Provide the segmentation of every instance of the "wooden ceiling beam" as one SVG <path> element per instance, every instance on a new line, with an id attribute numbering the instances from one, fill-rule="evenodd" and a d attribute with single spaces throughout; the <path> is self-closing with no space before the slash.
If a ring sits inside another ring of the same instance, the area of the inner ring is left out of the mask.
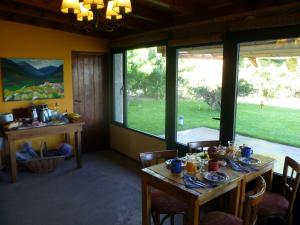
<path id="1" fill-rule="evenodd" d="M 55 12 L 60 11 L 60 7 L 61 7 L 62 0 L 11 0 L 11 2 L 16 2 L 41 8 L 50 10 Z"/>
<path id="2" fill-rule="evenodd" d="M 201 5 L 202 4 L 198 2 L 200 1 L 190 0 L 184 0 L 186 1 L 180 0 L 143 0 L 147 3 L 150 4 L 155 5 L 162 8 L 167 9 L 174 12 L 175 13 L 181 15 L 183 14 L 188 15 L 196 13 L 199 5 Z"/>
<path id="3" fill-rule="evenodd" d="M 79 34 L 92 36 L 97 37 L 107 38 L 109 37 L 107 33 L 103 32 L 91 32 L 87 33 L 86 30 L 79 30 L 81 29 L 71 27 L 65 24 L 58 23 L 54 21 L 50 22 L 46 20 L 42 19 L 37 20 L 35 17 L 30 17 L 23 15 L 10 13 L 10 12 L 0 10 L 0 19 L 26 24 L 35 26 L 44 27 L 52 29 L 59 30 L 66 32 L 76 33 Z"/>
<path id="4" fill-rule="evenodd" d="M 132 13 L 125 15 L 128 16 L 133 17 L 152 22 L 156 23 L 160 23 L 163 25 L 168 25 L 172 23 L 173 22 L 173 18 L 171 15 L 173 14 L 159 13 L 158 13 L 152 10 L 154 9 L 148 8 L 148 9 L 144 6 L 139 3 L 134 3 Z"/>

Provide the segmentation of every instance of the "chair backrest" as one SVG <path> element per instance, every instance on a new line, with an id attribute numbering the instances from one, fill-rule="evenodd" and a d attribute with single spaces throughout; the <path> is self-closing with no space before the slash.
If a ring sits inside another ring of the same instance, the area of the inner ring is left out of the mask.
<path id="1" fill-rule="evenodd" d="M 246 198 L 245 205 L 244 210 L 245 208 L 243 219 L 244 225 L 253 225 L 256 223 L 257 219 L 257 208 L 258 204 L 262 201 L 264 193 L 265 193 L 266 189 L 266 183 L 263 177 L 259 176 L 256 180 L 256 183 L 254 191 L 250 191 L 250 192 L 246 194 Z"/>
<path id="2" fill-rule="evenodd" d="M 289 201 L 289 213 L 291 213 L 293 209 L 294 203 L 296 198 L 300 180 L 300 166 L 298 162 L 287 156 L 286 155 L 285 160 L 283 174 L 282 193 L 282 195 L 286 197 Z"/>
<path id="3" fill-rule="evenodd" d="M 219 140 L 210 140 L 208 141 L 202 141 L 188 142 L 188 151 L 191 152 L 198 152 L 196 151 L 202 152 L 204 149 L 204 147 L 208 147 L 217 146 L 221 143 L 220 142 Z"/>
<path id="4" fill-rule="evenodd" d="M 166 150 L 162 151 L 148 152 L 140 153 L 139 155 L 140 161 L 143 168 L 151 166 L 165 161 L 169 159 L 177 157 L 178 153 L 178 150 Z"/>

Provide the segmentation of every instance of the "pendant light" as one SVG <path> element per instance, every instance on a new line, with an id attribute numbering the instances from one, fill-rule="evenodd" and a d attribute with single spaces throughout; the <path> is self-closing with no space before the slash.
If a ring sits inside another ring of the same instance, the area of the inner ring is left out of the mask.
<path id="1" fill-rule="evenodd" d="M 93 20 L 94 17 L 93 12 L 84 7 L 82 2 L 81 1 L 80 6 L 81 11 L 78 15 L 77 13 L 77 20 L 80 21 L 89 21 Z"/>
<path id="2" fill-rule="evenodd" d="M 104 1 L 102 0 L 83 0 L 83 3 L 84 7 L 88 9 L 89 10 L 91 10 L 92 8 L 92 10 L 104 8 L 105 6 Z"/>
<path id="3" fill-rule="evenodd" d="M 115 3 L 113 7 L 113 10 L 119 14 L 130 13 L 132 10 L 131 1 L 129 0 L 115 0 Z"/>
<path id="4" fill-rule="evenodd" d="M 105 18 L 111 20 L 117 20 L 122 19 L 122 15 L 121 15 L 117 13 L 113 10 L 113 5 L 114 7 L 115 1 L 113 0 L 112 1 L 108 1 L 107 7 L 106 14 Z"/>
<path id="5" fill-rule="evenodd" d="M 76 14 L 80 13 L 80 7 L 79 0 L 63 0 L 62 3 L 61 8 L 61 12 L 66 13 L 71 13 Z"/>

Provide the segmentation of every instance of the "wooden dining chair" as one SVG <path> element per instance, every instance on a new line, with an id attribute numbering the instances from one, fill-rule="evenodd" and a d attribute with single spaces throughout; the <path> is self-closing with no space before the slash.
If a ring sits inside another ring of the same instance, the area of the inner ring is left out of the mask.
<path id="1" fill-rule="evenodd" d="M 196 151 L 202 152 L 206 146 L 207 147 L 217 146 L 221 143 L 220 142 L 219 140 L 210 140 L 206 141 L 202 141 L 188 142 L 188 151 L 191 152 L 198 152 Z"/>
<path id="2" fill-rule="evenodd" d="M 168 195 L 161 191 L 155 189 L 151 191 L 151 213 L 153 221 L 155 225 L 161 225 L 169 218 L 172 225 L 174 225 L 174 216 L 177 214 L 181 214 L 183 215 L 187 208 L 186 204 Z M 169 159 L 177 157 L 179 151 L 175 150 L 164 150 L 166 151 L 145 152 L 140 154 L 139 156 L 142 167 L 148 167 L 160 163 L 164 162 Z M 160 215 L 165 215 L 161 220 Z"/>
<path id="3" fill-rule="evenodd" d="M 261 221 L 266 222 L 270 218 L 279 218 L 283 220 L 287 224 L 291 225 L 293 218 L 293 208 L 297 193 L 300 181 L 300 167 L 299 163 L 286 155 L 284 165 L 282 182 L 281 187 L 281 194 L 270 192 L 266 192 L 266 193 L 262 201 L 258 207 L 258 214 L 261 218 Z"/>
<path id="4" fill-rule="evenodd" d="M 255 188 L 254 190 L 247 193 L 246 194 L 246 199 L 244 204 L 244 208 L 243 219 L 239 218 L 235 216 L 224 212 L 216 211 L 211 212 L 206 215 L 204 219 L 202 224 L 205 225 L 221 225 L 219 224 L 226 225 L 252 225 L 256 224 L 257 218 L 257 208 L 258 204 L 262 201 L 266 188 L 266 183 L 264 179 L 261 176 L 256 179 L 256 183 Z"/>

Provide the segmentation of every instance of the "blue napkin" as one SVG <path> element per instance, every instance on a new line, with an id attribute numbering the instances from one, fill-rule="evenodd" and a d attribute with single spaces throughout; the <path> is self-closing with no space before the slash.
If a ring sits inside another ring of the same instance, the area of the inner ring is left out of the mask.
<path id="1" fill-rule="evenodd" d="M 202 182 L 196 178 L 190 175 L 186 174 L 184 174 L 183 178 L 185 186 L 185 187 L 190 188 L 206 188 L 207 186 L 208 185 Z"/>
<path id="2" fill-rule="evenodd" d="M 257 171 L 257 169 L 249 165 L 243 165 L 233 160 L 228 160 L 228 162 L 231 168 L 236 171 L 241 172 L 247 172 L 245 173 L 250 172 Z"/>

